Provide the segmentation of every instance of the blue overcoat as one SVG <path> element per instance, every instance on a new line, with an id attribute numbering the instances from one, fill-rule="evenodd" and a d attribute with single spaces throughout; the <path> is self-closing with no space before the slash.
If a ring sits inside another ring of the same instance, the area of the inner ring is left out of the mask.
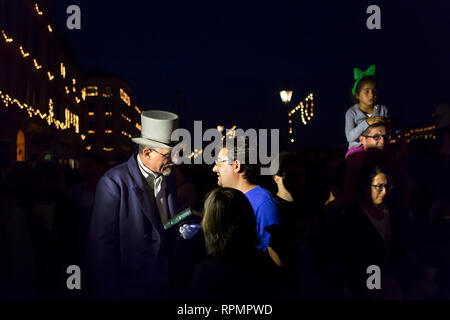
<path id="1" fill-rule="evenodd" d="M 158 212 L 153 194 L 138 167 L 135 153 L 128 161 L 113 168 L 106 172 L 98 182 L 89 233 L 88 248 L 88 262 L 90 266 L 90 275 L 91 291 L 94 297 L 105 299 L 166 299 L 168 294 L 169 276 L 168 266 L 169 260 L 169 248 L 173 230 L 164 231 Z M 166 180 L 166 191 L 170 218 L 178 213 L 176 194 L 175 176 L 173 172 Z"/>

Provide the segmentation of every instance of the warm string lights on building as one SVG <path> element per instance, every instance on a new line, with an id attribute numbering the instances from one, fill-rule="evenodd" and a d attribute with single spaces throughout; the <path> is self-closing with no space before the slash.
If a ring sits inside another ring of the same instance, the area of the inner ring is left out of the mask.
<path id="1" fill-rule="evenodd" d="M 112 116 L 112 112 L 105 112 L 105 116 Z"/>
<path id="2" fill-rule="evenodd" d="M 136 111 L 140 114 L 143 112 L 136 106 L 134 107 Z"/>
<path id="3" fill-rule="evenodd" d="M 120 98 L 129 106 L 131 106 L 131 102 L 130 98 L 126 92 L 121 88 L 120 89 Z"/>
<path id="4" fill-rule="evenodd" d="M 109 152 L 114 151 L 114 148 L 110 148 L 104 147 L 103 150 Z"/>
<path id="5" fill-rule="evenodd" d="M 289 132 L 291 144 L 295 141 L 292 135 L 293 135 L 293 117 L 296 112 L 300 112 L 303 125 L 306 125 L 308 121 L 311 121 L 314 116 L 314 100 L 313 93 L 310 93 L 308 96 L 289 112 L 288 117 L 289 115 L 288 125 L 289 123 Z"/>
<path id="6" fill-rule="evenodd" d="M 25 58 L 29 56 L 29 53 L 25 52 L 22 46 L 20 46 L 19 49 L 21 53 L 23 58 Z"/>
<path id="7" fill-rule="evenodd" d="M 129 137 L 130 139 L 132 136 L 132 135 L 124 131 L 120 132 L 125 136 Z"/>
<path id="8" fill-rule="evenodd" d="M 96 114 L 93 112 L 88 112 L 89 117 L 90 116 L 94 116 Z"/>
<path id="9" fill-rule="evenodd" d="M 6 31 L 2 30 L 1 31 L 6 43 L 12 43 L 13 41 L 13 39 L 8 37 L 5 32 Z"/>
<path id="10" fill-rule="evenodd" d="M 53 32 L 53 31 L 50 25 L 48 25 L 48 30 L 49 32 Z"/>
<path id="11" fill-rule="evenodd" d="M 136 122 L 136 127 L 140 132 L 142 129 L 142 128 L 141 124 L 137 123 Z"/>
<path id="12" fill-rule="evenodd" d="M 49 98 L 49 110 L 48 114 L 43 112 L 39 109 L 33 107 L 25 103 L 22 103 L 17 99 L 11 97 L 7 94 L 0 91 L 0 97 L 2 102 L 5 107 L 9 107 L 9 105 L 15 105 L 19 108 L 25 110 L 30 118 L 34 117 L 38 117 L 47 122 L 49 126 L 53 125 L 59 130 L 66 130 L 73 126 L 75 130 L 75 133 L 79 133 L 79 117 L 66 108 L 65 111 L 65 120 L 66 121 L 62 122 L 54 118 L 54 111 L 53 100 Z"/>
<path id="13" fill-rule="evenodd" d="M 62 61 L 60 64 L 60 73 L 64 80 L 66 77 L 66 69 Z"/>
<path id="14" fill-rule="evenodd" d="M 396 143 L 400 142 L 404 140 L 406 143 L 410 143 L 413 140 L 417 141 L 430 140 L 436 140 L 435 127 L 434 125 L 426 127 L 423 128 L 411 129 L 400 131 L 393 135 L 389 141 L 391 143 Z"/>
<path id="15" fill-rule="evenodd" d="M 36 11 L 38 15 L 43 15 L 43 13 L 39 8 L 37 2 L 34 6 L 35 10 Z"/>
<path id="16" fill-rule="evenodd" d="M 87 133 L 90 134 L 95 134 L 95 130 L 88 130 Z"/>
<path id="17" fill-rule="evenodd" d="M 105 130 L 105 134 L 111 134 L 114 132 L 111 130 Z"/>
<path id="18" fill-rule="evenodd" d="M 202 156 L 200 155 L 204 152 L 203 151 L 202 149 L 198 150 L 200 149 L 194 149 L 193 153 L 192 151 L 191 154 L 188 156 L 186 157 L 190 159 L 192 158 L 196 159 L 197 157 Z"/>
<path id="19" fill-rule="evenodd" d="M 236 134 L 236 125 L 234 125 L 230 130 L 229 128 L 226 132 L 226 135 L 221 137 L 223 141 L 225 138 L 231 139 L 235 138 Z"/>
<path id="20" fill-rule="evenodd" d="M 39 64 L 36 59 L 33 59 L 34 65 L 37 70 L 41 69 L 42 67 L 42 65 L 39 65 Z"/>
<path id="21" fill-rule="evenodd" d="M 126 121 L 131 122 L 131 119 L 123 114 L 121 114 L 121 117 L 126 120 Z"/>
<path id="22" fill-rule="evenodd" d="M 25 49 L 20 45 L 19 44 L 18 49 L 20 53 L 24 59 L 31 55 L 29 52 L 25 52 Z M 8 37 L 3 29 L 1 31 L 6 43 L 10 43 L 13 42 L 13 38 Z M 36 58 L 33 58 L 33 63 L 36 70 L 39 70 L 43 68 L 43 66 L 39 64 Z M 65 79 L 66 75 L 66 69 L 63 63 L 61 62 L 60 64 L 61 74 L 64 79 Z M 54 75 L 49 71 L 47 70 L 46 74 L 47 74 L 49 81 L 51 81 L 54 79 Z M 73 83 L 74 86 L 77 80 L 73 79 L 72 79 Z M 66 86 L 66 94 L 69 94 L 68 89 Z M 76 92 L 76 88 L 74 87 L 73 88 L 73 92 Z M 75 102 L 79 103 L 77 99 L 75 97 Z"/>
<path id="23" fill-rule="evenodd" d="M 7 94 L 0 91 L 0 96 L 4 106 L 15 105 L 19 108 L 25 110 L 30 118 L 34 117 L 38 117 L 47 122 L 49 126 L 53 125 L 59 130 L 66 130 L 73 126 L 75 133 L 79 134 L 79 117 L 67 108 L 65 110 L 65 120 L 62 122 L 54 118 L 54 109 L 53 100 L 49 98 L 49 109 L 48 114 L 43 112 L 39 109 L 29 105 L 11 97 Z M 25 51 L 24 47 L 18 44 L 18 49 L 23 59 L 25 59 L 30 56 L 30 53 Z M 13 37 L 8 37 L 4 30 L 0 30 L 5 42 L 9 44 L 13 42 Z M 40 70 L 44 67 L 39 64 L 36 58 L 33 58 L 33 63 L 36 70 Z M 54 76 L 48 69 L 46 74 L 50 82 L 54 79 Z M 38 15 L 43 15 L 43 13 L 36 3 L 34 7 Z M 65 79 L 65 67 L 61 61 L 61 71 Z M 48 27 L 49 31 L 52 32 L 51 26 L 49 24 Z"/>

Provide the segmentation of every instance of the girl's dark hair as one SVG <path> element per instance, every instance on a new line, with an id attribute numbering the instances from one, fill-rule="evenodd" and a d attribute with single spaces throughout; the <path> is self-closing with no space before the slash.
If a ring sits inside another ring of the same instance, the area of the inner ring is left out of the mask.
<path id="1" fill-rule="evenodd" d="M 362 87 L 367 83 L 371 82 L 375 84 L 376 87 L 377 85 L 377 81 L 375 77 L 373 76 L 367 76 L 363 78 L 357 83 L 355 90 L 355 94 L 352 94 L 352 100 L 354 103 L 358 103 L 359 101 L 360 100 L 355 97 L 361 92 Z"/>
<path id="2" fill-rule="evenodd" d="M 254 248 L 258 244 L 258 239 L 256 231 L 256 219 L 251 205 L 247 198 L 241 191 L 231 188 L 217 188 L 207 196 L 204 207 L 204 216 L 201 225 L 204 233 L 207 252 L 212 255 L 222 255 L 226 253 L 235 254 Z"/>

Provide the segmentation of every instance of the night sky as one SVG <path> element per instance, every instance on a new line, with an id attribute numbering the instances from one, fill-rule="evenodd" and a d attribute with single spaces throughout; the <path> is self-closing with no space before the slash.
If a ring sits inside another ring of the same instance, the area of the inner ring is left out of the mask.
<path id="1" fill-rule="evenodd" d="M 77 59 L 86 70 L 98 70 L 122 76 L 130 85 L 142 109 L 163 109 L 180 112 L 183 127 L 192 128 L 194 120 L 203 120 L 204 128 L 223 124 L 228 128 L 235 124 L 243 128 L 278 128 L 285 125 L 279 89 L 289 86 L 294 91 L 292 102 L 296 104 L 313 91 L 315 96 L 315 118 L 304 127 L 298 118 L 294 128 L 296 143 L 345 146 L 344 123 L 345 111 L 351 106 L 350 93 L 353 82 L 353 66 L 365 69 L 372 64 L 376 64 L 379 83 L 379 102 L 388 106 L 392 119 L 398 128 L 423 125 L 432 123 L 432 98 L 449 101 L 450 49 L 449 34 L 450 1 L 349 1 L 133 1 L 97 1 L 57 0 L 53 13 L 58 29 L 66 37 Z M 82 15 L 81 30 L 67 30 L 65 9 L 72 4 L 80 6 Z M 366 28 L 367 7 L 373 3 L 381 7 L 381 30 L 370 30 Z M 177 97 L 183 102 L 181 111 L 172 106 Z"/>

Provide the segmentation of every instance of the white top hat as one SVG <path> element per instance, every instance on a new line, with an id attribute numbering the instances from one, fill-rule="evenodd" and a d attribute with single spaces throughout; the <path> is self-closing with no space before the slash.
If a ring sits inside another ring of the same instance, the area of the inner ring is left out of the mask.
<path id="1" fill-rule="evenodd" d="M 132 141 L 138 144 L 156 148 L 173 148 L 177 141 L 171 140 L 171 135 L 174 130 L 178 128 L 178 115 L 170 112 L 157 110 L 149 110 L 141 113 L 141 124 L 142 128 L 140 137 L 132 138 Z"/>

